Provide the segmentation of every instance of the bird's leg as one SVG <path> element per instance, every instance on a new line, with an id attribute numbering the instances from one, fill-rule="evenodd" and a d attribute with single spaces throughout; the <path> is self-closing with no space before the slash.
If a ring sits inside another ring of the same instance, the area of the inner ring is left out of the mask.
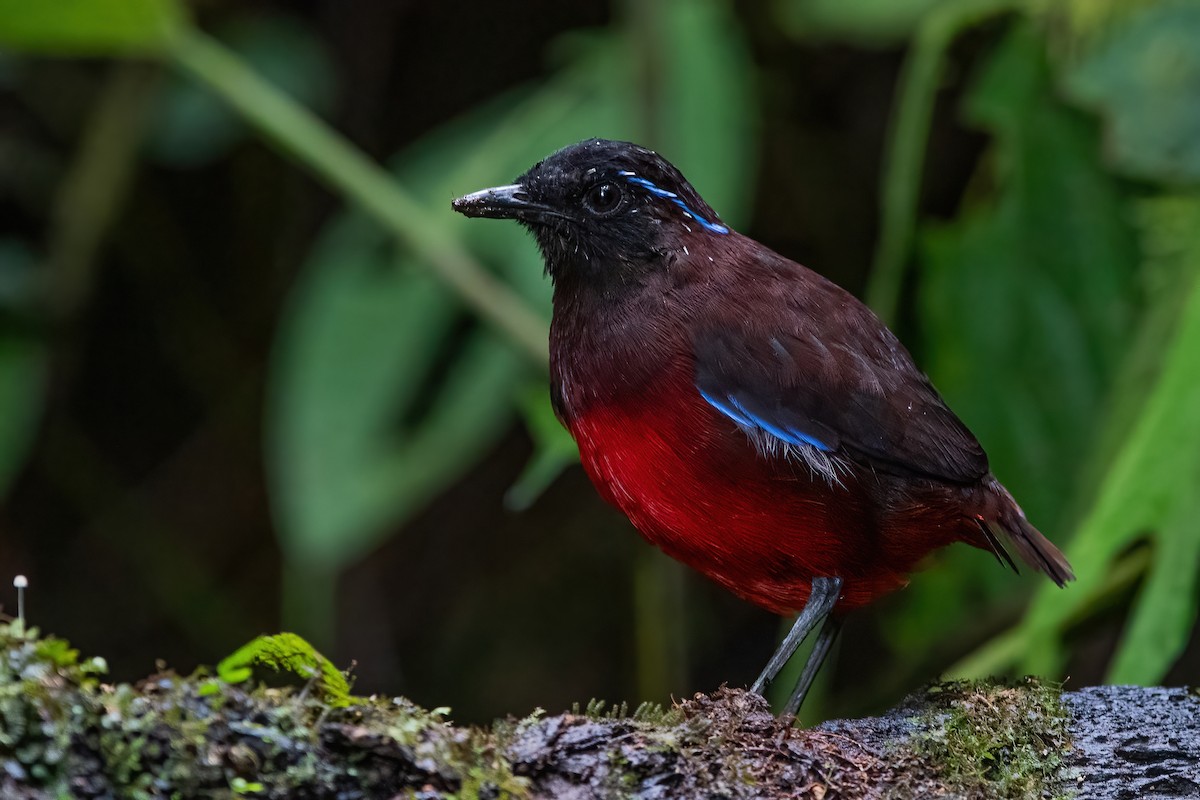
<path id="1" fill-rule="evenodd" d="M 789 699 L 782 712 L 784 716 L 793 716 L 797 713 L 805 698 L 820 668 L 827 656 L 841 628 L 841 621 L 829 614 L 818 634 L 813 649 L 810 654 L 800 678 L 797 682 Z"/>
<path id="2" fill-rule="evenodd" d="M 792 627 L 752 686 L 750 691 L 762 695 L 769 684 L 773 681 L 818 622 L 829 615 L 838 600 L 842 585 L 842 579 L 837 577 L 817 577 L 812 580 L 810 595 L 805 605 Z M 825 650 L 817 661 L 818 668 L 829 645 L 825 644 Z M 832 632 L 836 636 L 836 626 Z M 811 670 L 815 675 L 816 667 Z M 805 676 L 809 671 L 806 666 Z M 815 650 L 813 656 L 818 656 Z"/>

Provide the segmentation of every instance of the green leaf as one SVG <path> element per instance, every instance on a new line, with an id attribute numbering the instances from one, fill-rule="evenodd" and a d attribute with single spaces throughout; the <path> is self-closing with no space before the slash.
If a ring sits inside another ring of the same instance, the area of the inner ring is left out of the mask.
<path id="1" fill-rule="evenodd" d="M 755 72 L 749 49 L 726 3 L 681 1 L 661 5 L 661 39 L 653 43 L 661 72 L 660 98 L 653 125 L 647 125 L 636 102 L 643 88 L 633 65 L 637 62 L 634 37 L 625 37 L 606 42 L 591 40 L 588 55 L 577 64 L 567 80 L 588 100 L 570 120 L 570 130 L 556 131 L 557 140 L 529 158 L 529 165 L 550 150 L 595 134 L 618 139 L 640 139 L 639 132 L 647 127 L 657 130 L 660 139 L 651 143 L 680 168 L 724 219 L 735 226 L 747 217 L 754 171 L 755 127 L 758 116 L 754 92 Z M 574 444 L 552 414 L 544 386 L 537 399 L 524 402 L 525 420 L 536 447 L 533 458 L 506 498 L 514 508 L 527 507 L 566 468 L 578 460 Z M 526 244 L 524 259 L 540 261 L 534 249 Z M 536 274 L 533 269 L 524 270 L 525 279 Z"/>
<path id="2" fill-rule="evenodd" d="M 578 462 L 579 456 L 575 442 L 554 414 L 544 381 L 539 381 L 523 392 L 520 406 L 524 422 L 535 446 L 535 453 L 506 495 L 506 505 L 515 510 L 525 510 L 542 494 L 564 469 Z"/>
<path id="3" fill-rule="evenodd" d="M 364 552 L 376 534 L 366 522 L 379 523 L 378 501 L 366 496 L 392 449 L 403 443 L 403 432 L 393 430 L 393 423 L 414 400 L 433 364 L 437 344 L 454 321 L 454 307 L 432 278 L 398 265 L 384 250 L 350 242 L 352 225 L 330 234 L 296 289 L 283 322 L 273 370 L 272 437 L 269 450 L 275 483 L 274 497 L 285 555 L 310 563 L 323 563 L 333 572 Z"/>
<path id="4" fill-rule="evenodd" d="M 67 640 L 54 638 L 38 640 L 35 650 L 37 657 L 51 662 L 60 669 L 78 665 L 79 651 L 71 646 Z"/>
<path id="5" fill-rule="evenodd" d="M 166 49 L 185 20 L 183 8 L 177 0 L 0 0 L 0 45 L 15 49 L 65 55 L 96 55 L 158 52 Z"/>
<path id="6" fill-rule="evenodd" d="M 975 183 L 991 190 L 969 199 L 956 222 L 928 228 L 922 240 L 920 295 L 925 364 L 936 386 L 985 446 L 995 474 L 1006 483 L 1036 525 L 1061 544 L 1067 536 L 1081 453 L 1091 452 L 1108 391 L 1124 353 L 1137 311 L 1135 273 L 1138 256 L 1121 185 L 1099 165 L 1096 126 L 1057 100 L 1041 43 L 1023 26 L 1013 30 L 989 60 L 965 100 L 964 116 L 993 135 L 992 175 Z M 901 631 L 906 649 L 929 641 L 930 631 L 968 622 L 973 609 L 997 593 L 1013 591 L 1013 578 L 979 553 L 963 552 L 945 556 L 955 565 L 936 580 L 913 582 L 905 607 L 924 611 L 903 616 Z M 947 620 L 943 598 L 951 592 L 976 599 L 959 604 Z"/>
<path id="7" fill-rule="evenodd" d="M 1167 225 L 1168 231 L 1148 231 L 1148 239 L 1161 245 L 1164 233 L 1176 241 L 1175 293 L 1186 299 L 1170 335 L 1158 353 L 1160 372 L 1151 383 L 1135 422 L 1098 490 L 1095 505 L 1083 523 L 1069 552 L 1080 574 L 1079 591 L 1064 602 L 1042 596 L 1031 611 L 1027 626 L 1038 631 L 1055 631 L 1090 600 L 1091 593 L 1120 554 L 1141 538 L 1149 535 L 1155 554 L 1112 668 L 1111 679 L 1123 682 L 1154 683 L 1161 679 L 1185 645 L 1195 620 L 1196 576 L 1200 563 L 1195 524 L 1200 485 L 1200 380 L 1196 367 L 1200 362 L 1200 200 L 1168 198 L 1153 202 L 1151 220 Z M 1177 212 L 1187 209 L 1189 220 L 1181 227 Z"/>
<path id="8" fill-rule="evenodd" d="M 270 387 L 268 463 L 282 546 L 289 560 L 334 574 L 367 551 L 491 448 L 513 418 L 517 386 L 526 379 L 526 364 L 504 343 L 482 328 L 462 336 L 462 310 L 455 296 L 394 248 L 379 229 L 349 211 L 324 233 L 289 302 L 279 334 Z M 516 285 L 547 304 L 548 293 L 535 249 L 517 225 L 474 224 L 449 210 L 447 199 L 474 188 L 508 181 L 537 157 L 528 154 L 546 134 L 530 136 L 523 131 L 560 127 L 585 100 L 555 85 L 525 98 L 504 97 L 418 142 L 398 158 L 395 170 L 407 187 L 431 206 L 446 208 L 444 222 L 515 280 Z"/>
<path id="9" fill-rule="evenodd" d="M 47 346 L 33 338 L 0 327 L 0 409 L 4 409 L 4 414 L 0 414 L 0 498 L 4 497 L 7 487 L 24 463 L 37 431 L 37 424 L 41 417 L 43 392 L 46 388 Z M 12 239 L 0 239 L 0 311 L 28 307 L 36 295 L 37 279 L 36 259 L 25 243 Z"/>
<path id="10" fill-rule="evenodd" d="M 317 34 L 297 19 L 282 15 L 256 14 L 248 18 L 239 18 L 215 33 L 217 37 L 262 77 L 304 106 L 318 113 L 327 111 L 332 103 L 335 70 Z M 247 134 L 249 128 L 220 98 L 184 75 L 172 72 L 162 91 L 150 120 L 146 143 L 150 155 L 163 162 L 178 166 L 198 166 L 218 158 Z"/>
<path id="11" fill-rule="evenodd" d="M 1194 183 L 1200 180 L 1200 59 L 1200 7 L 1194 4 L 1162 3 L 1131 14 L 1066 75 L 1065 89 L 1079 102 L 1097 110 L 1105 120 L 1106 150 L 1114 166 L 1126 174 L 1175 183 Z"/>
<path id="12" fill-rule="evenodd" d="M 1096 504 L 1082 524 L 1069 553 L 1081 578 L 1076 591 L 1068 598 L 1039 597 L 1024 626 L 1033 633 L 1057 631 L 1090 597 L 1115 559 L 1136 540 L 1150 535 L 1155 554 L 1109 676 L 1121 682 L 1154 683 L 1160 680 L 1186 644 L 1195 618 L 1196 571 L 1200 568 L 1200 549 L 1196 544 L 1195 523 L 1200 484 L 1200 383 L 1195 366 L 1200 363 L 1200 248 L 1193 250 L 1193 270 L 1186 278 L 1189 298 L 1173 338 L 1163 355 L 1161 377 L 1154 383 L 1136 424 L 1100 486 Z"/>
<path id="13" fill-rule="evenodd" d="M 748 43 L 736 17 L 724 2 L 676 0 L 665 5 L 662 40 L 658 47 L 663 70 L 661 108 L 656 117 L 663 141 L 653 143 L 682 171 L 725 221 L 737 226 L 747 219 L 756 168 L 758 110 L 756 99 L 757 74 Z M 623 87 L 622 96 L 628 101 L 638 95 L 638 85 Z"/>
<path id="14" fill-rule="evenodd" d="M 939 7 L 953 4 L 960 0 L 776 0 L 773 10 L 780 29 L 797 38 L 838 38 L 856 42 L 886 44 L 910 36 L 930 12 Z"/>
<path id="15" fill-rule="evenodd" d="M 1019 626 L 976 652 L 952 671 L 957 677 L 989 674 L 1019 663 L 1022 670 L 1046 673 L 1062 668 L 1061 641 L 1065 628 L 1110 607 L 1112 593 L 1121 591 L 1144 570 L 1147 574 L 1111 672 L 1112 679 L 1150 683 L 1160 679 L 1186 642 L 1194 621 L 1197 560 L 1194 525 L 1200 476 L 1200 421 L 1194 412 L 1200 402 L 1200 378 L 1194 368 L 1200 355 L 1200 197 L 1157 197 L 1142 203 L 1137 216 L 1142 226 L 1148 294 L 1152 302 L 1135 346 L 1130 349 L 1107 419 L 1098 431 L 1102 464 L 1092 507 L 1084 517 L 1066 552 L 1079 579 L 1065 593 L 1045 584 Z M 1133 546 L 1147 538 L 1153 556 L 1147 560 Z"/>
<path id="16" fill-rule="evenodd" d="M 1121 187 L 1099 164 L 1097 136 L 1090 121 L 1057 102 L 1040 43 L 1023 27 L 1010 35 L 978 80 L 964 109 L 969 119 L 993 134 L 996 193 L 967 207 L 957 222 L 928 230 L 923 251 L 921 304 L 929 371 L 935 383 L 985 445 L 997 475 L 1008 484 L 1033 519 L 1051 532 L 1065 521 L 1063 498 L 1071 495 L 1073 468 L 1079 453 L 1087 450 L 1109 385 L 1124 351 L 1135 317 L 1137 248 Z"/>
<path id="17" fill-rule="evenodd" d="M 1200 472 L 1194 474 L 1174 500 L 1171 518 L 1162 521 L 1155 537 L 1155 553 L 1150 573 L 1133 606 L 1131 619 L 1106 680 L 1113 684 L 1155 685 L 1160 683 L 1187 645 L 1197 619 L 1197 577 L 1200 573 L 1200 536 L 1196 535 L 1196 521 L 1200 516 Z M 1196 446 L 1200 449 L 1200 437 L 1196 437 Z"/>
<path id="18" fill-rule="evenodd" d="M 463 319 L 456 298 L 410 265 L 375 228 L 351 214 L 330 227 L 296 288 L 281 326 L 270 392 L 268 463 L 281 539 L 288 558 L 335 573 L 365 552 L 467 468 L 497 440 L 514 414 L 526 372 L 521 359 L 483 330 L 454 341 Z M 447 199 L 485 186 L 507 182 L 554 149 L 595 134 L 632 139 L 636 128 L 627 38 L 604 33 L 573 49 L 576 57 L 540 88 L 508 94 L 423 138 L 397 158 L 395 170 L 406 187 L 433 207 L 446 208 L 442 222 L 530 299 L 548 308 L 550 288 L 535 246 L 519 225 L 466 219 L 449 211 Z M 752 173 L 748 54 L 715 42 L 731 22 L 721 4 L 698 3 L 673 5 L 667 104 L 691 130 L 675 127 L 684 165 L 694 163 L 697 183 L 729 201 L 732 214 L 744 201 Z M 542 484 L 566 461 L 564 436 L 538 438 L 551 449 L 542 455 Z"/>
<path id="19" fill-rule="evenodd" d="M 0 416 L 0 497 L 22 465 L 35 436 L 40 415 L 46 376 L 46 352 L 44 346 L 37 342 L 0 333 L 0 409 L 5 410 Z"/>

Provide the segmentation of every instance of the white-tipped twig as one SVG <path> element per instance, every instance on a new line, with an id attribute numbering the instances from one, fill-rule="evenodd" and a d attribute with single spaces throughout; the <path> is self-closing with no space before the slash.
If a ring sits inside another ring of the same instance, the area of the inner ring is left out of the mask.
<path id="1" fill-rule="evenodd" d="M 18 609 L 18 613 L 17 617 L 22 631 L 25 626 L 25 590 L 28 586 L 28 579 L 23 575 L 16 575 L 13 580 L 13 586 L 17 589 Z"/>

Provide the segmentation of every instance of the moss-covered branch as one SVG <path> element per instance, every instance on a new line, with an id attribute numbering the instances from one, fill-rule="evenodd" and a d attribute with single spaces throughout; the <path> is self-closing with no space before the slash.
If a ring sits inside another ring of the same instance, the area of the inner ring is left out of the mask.
<path id="1" fill-rule="evenodd" d="M 18 800 L 65 797 L 346 798 L 663 798 L 891 798 L 945 796 L 983 798 L 1102 797 L 1113 779 L 1128 787 L 1195 780 L 1194 744 L 1200 704 L 1183 690 L 1099 689 L 1069 694 L 1029 681 L 1014 685 L 953 683 L 931 687 L 879 718 L 833 722 L 805 731 L 774 718 L 762 698 L 729 688 L 669 708 L 605 714 L 598 705 L 558 716 L 534 715 L 483 729 L 454 726 L 443 709 L 426 711 L 402 699 L 355 698 L 331 691 L 325 660 L 305 647 L 287 647 L 287 658 L 277 658 L 281 637 L 265 640 L 263 658 L 242 648 L 238 664 L 267 663 L 308 678 L 291 689 L 228 682 L 229 672 L 155 675 L 136 685 L 104 685 L 102 660 L 82 660 L 64 641 L 23 633 L 19 627 L 0 624 L 0 795 Z M 1172 713 L 1169 745 L 1158 742 L 1165 713 Z M 1122 724 L 1138 730 L 1122 736 Z"/>

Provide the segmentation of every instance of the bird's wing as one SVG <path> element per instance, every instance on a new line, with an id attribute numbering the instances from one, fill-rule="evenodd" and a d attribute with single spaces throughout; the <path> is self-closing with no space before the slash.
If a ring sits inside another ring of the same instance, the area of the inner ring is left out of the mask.
<path id="1" fill-rule="evenodd" d="M 694 338 L 695 385 L 705 400 L 761 443 L 767 440 L 771 452 L 798 452 L 810 463 L 831 463 L 820 455 L 849 459 L 881 472 L 972 484 L 988 473 L 987 457 L 975 437 L 949 409 L 894 336 L 862 307 L 860 325 L 825 326 L 822 337 L 804 330 L 772 331 L 762 322 L 753 320 L 701 333 Z"/>

